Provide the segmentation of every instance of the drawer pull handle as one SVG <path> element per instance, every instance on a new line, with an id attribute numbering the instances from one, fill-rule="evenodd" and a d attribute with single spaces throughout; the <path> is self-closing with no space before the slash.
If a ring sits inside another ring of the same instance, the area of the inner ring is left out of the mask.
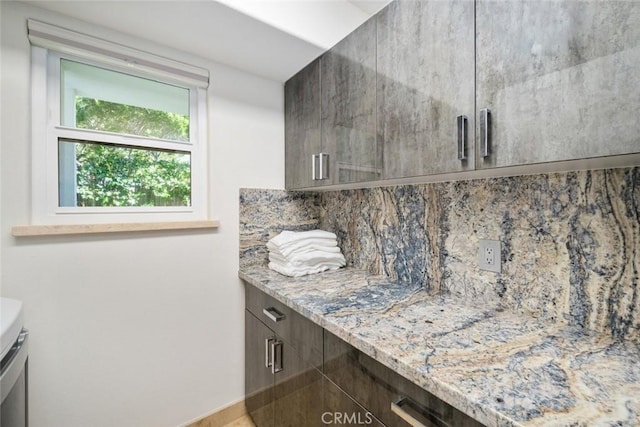
<path id="1" fill-rule="evenodd" d="M 279 322 L 285 319 L 286 315 L 282 313 L 273 307 L 268 307 L 270 308 L 265 308 L 263 309 L 263 313 L 270 319 L 274 322 Z"/>
<path id="2" fill-rule="evenodd" d="M 391 402 L 391 411 L 408 423 L 414 427 L 425 427 L 429 426 L 444 427 L 450 426 L 432 411 L 419 405 L 412 400 L 406 397 L 401 397 L 394 402 Z M 421 417 L 424 421 L 417 419 Z"/>

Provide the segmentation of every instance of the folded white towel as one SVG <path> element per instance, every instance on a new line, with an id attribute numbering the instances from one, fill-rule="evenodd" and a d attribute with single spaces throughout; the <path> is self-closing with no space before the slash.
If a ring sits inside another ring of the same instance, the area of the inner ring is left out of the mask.
<path id="1" fill-rule="evenodd" d="M 329 269 L 338 269 L 344 266 L 338 263 L 321 263 L 316 265 L 310 266 L 297 266 L 289 264 L 284 264 L 277 262 L 272 261 L 268 264 L 275 268 L 279 268 L 281 269 L 276 271 L 284 270 L 289 271 L 294 271 L 299 273 L 306 272 L 312 272 L 323 271 Z"/>
<path id="2" fill-rule="evenodd" d="M 290 264 L 293 266 L 305 266 L 314 267 L 323 263 L 330 263 L 344 266 L 346 263 L 344 256 L 340 253 L 329 253 L 321 251 L 313 251 L 305 253 L 299 254 L 294 254 L 288 257 L 284 257 L 279 254 L 272 252 L 269 255 L 269 260 L 283 264 Z"/>
<path id="3" fill-rule="evenodd" d="M 297 277 L 329 270 L 334 270 L 346 265 L 346 261 L 337 244 L 336 234 L 320 230 L 312 230 L 303 232 L 284 231 L 268 241 L 267 246 L 269 253 L 269 268 L 282 274 L 289 276 Z"/>
<path id="4" fill-rule="evenodd" d="M 286 257 L 277 252 L 269 252 L 269 260 L 283 263 L 284 264 L 289 263 L 297 265 L 308 264 L 314 264 L 320 262 L 338 262 L 345 263 L 344 255 L 339 252 L 333 253 L 318 251 L 311 251 L 309 252 L 297 253 Z"/>
<path id="5" fill-rule="evenodd" d="M 279 273 L 287 276 L 296 277 L 304 276 L 305 275 L 318 273 L 329 270 L 337 270 L 340 266 L 332 266 L 324 265 L 314 268 L 306 268 L 286 266 L 276 263 L 270 262 L 268 265 L 269 268 Z"/>
<path id="6" fill-rule="evenodd" d="M 303 240 L 314 239 L 327 239 L 334 240 L 338 237 L 333 233 L 321 230 L 313 230 L 301 232 L 297 232 L 285 230 L 268 241 L 282 248 L 293 243 Z"/>
<path id="7" fill-rule="evenodd" d="M 318 250 L 324 250 L 325 248 L 331 251 L 336 251 L 328 248 L 337 248 L 337 239 L 329 239 L 309 238 L 282 245 L 279 245 L 270 241 L 267 244 L 267 248 L 272 251 L 278 251 L 286 256 L 295 251 L 304 250 L 310 248 L 314 248 Z"/>
<path id="8" fill-rule="evenodd" d="M 269 267 L 273 270 L 280 272 L 286 272 L 282 274 L 293 276 L 293 275 L 298 276 L 315 273 L 328 270 L 336 270 L 342 267 L 339 265 L 323 264 L 313 267 L 309 267 L 307 266 L 303 267 L 288 265 L 284 265 L 279 263 L 269 262 Z"/>
<path id="9" fill-rule="evenodd" d="M 302 245 L 294 247 L 291 247 L 280 250 L 276 250 L 275 252 L 278 252 L 285 256 L 296 254 L 300 254 L 315 251 L 321 251 L 327 253 L 341 253 L 341 249 L 337 246 L 337 242 L 333 242 L 336 244 L 332 246 L 318 245 L 314 244 Z"/>

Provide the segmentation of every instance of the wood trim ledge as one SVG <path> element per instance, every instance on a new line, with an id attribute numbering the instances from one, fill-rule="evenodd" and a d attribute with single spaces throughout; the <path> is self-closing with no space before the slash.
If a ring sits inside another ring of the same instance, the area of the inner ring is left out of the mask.
<path id="1" fill-rule="evenodd" d="M 149 231 L 177 230 L 200 229 L 215 229 L 219 227 L 219 220 L 206 220 L 204 221 L 160 222 L 132 223 L 87 224 L 59 225 L 36 225 L 16 226 L 12 227 L 11 232 L 13 236 L 18 237 L 40 236 L 63 235 L 95 234 L 108 233 L 142 232 Z"/>

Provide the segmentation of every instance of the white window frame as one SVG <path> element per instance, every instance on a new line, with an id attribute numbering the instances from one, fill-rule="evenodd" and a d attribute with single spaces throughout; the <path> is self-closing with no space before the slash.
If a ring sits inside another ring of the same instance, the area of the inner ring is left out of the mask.
<path id="1" fill-rule="evenodd" d="M 96 55 L 77 55 L 32 45 L 32 218 L 32 224 L 46 225 L 124 223 L 208 220 L 207 127 L 207 96 L 205 87 L 189 84 L 161 73 L 155 74 L 147 69 L 139 70 L 131 66 L 131 54 L 120 67 L 110 56 L 103 61 Z M 191 159 L 191 207 L 59 207 L 58 138 L 73 140 L 117 144 L 134 147 L 174 150 L 189 152 Z M 61 126 L 60 62 L 62 58 L 136 76 L 151 79 L 189 89 L 190 97 L 190 133 L 188 142 L 171 141 Z"/>

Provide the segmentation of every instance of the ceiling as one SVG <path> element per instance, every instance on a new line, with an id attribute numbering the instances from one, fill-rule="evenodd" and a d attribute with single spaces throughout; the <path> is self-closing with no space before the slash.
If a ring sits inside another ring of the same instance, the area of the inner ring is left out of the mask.
<path id="1" fill-rule="evenodd" d="M 60 1 L 52 0 L 25 0 L 29 3 L 91 23 L 109 28 L 179 50 L 212 60 L 281 82 L 285 81 L 311 61 L 339 41 L 387 4 L 390 0 L 165 0 L 145 0 L 129 1 L 107 0 Z"/>

